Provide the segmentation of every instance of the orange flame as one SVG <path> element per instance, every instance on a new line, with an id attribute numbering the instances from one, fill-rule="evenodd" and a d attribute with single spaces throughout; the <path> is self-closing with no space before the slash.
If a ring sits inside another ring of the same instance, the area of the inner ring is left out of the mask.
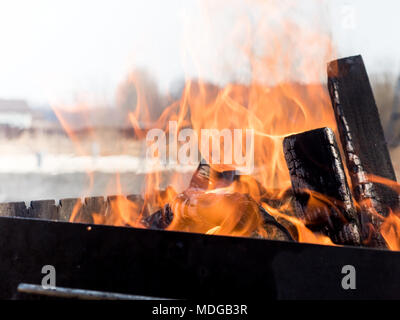
<path id="1" fill-rule="evenodd" d="M 385 240 L 390 250 L 393 250 L 400 251 L 400 220 L 399 216 L 394 214 L 395 213 L 390 213 L 389 215 L 382 224 L 380 230 L 381 234 Z"/>
<path id="2" fill-rule="evenodd" d="M 117 96 L 118 104 L 125 104 L 127 84 L 134 88 L 135 95 L 132 107 L 128 109 L 127 117 L 133 128 L 137 140 L 143 140 L 149 128 L 163 129 L 168 136 L 168 121 L 177 121 L 177 130 L 192 127 L 200 138 L 202 129 L 253 129 L 255 133 L 254 150 L 255 170 L 251 176 L 241 176 L 228 186 L 221 187 L 213 184 L 212 176 L 206 190 L 187 189 L 187 181 L 178 173 L 166 175 L 157 170 L 146 175 L 143 187 L 143 205 L 129 200 L 124 195 L 118 174 L 116 180 L 118 197 L 110 201 L 107 216 L 93 212 L 95 223 L 143 227 L 142 219 L 169 204 L 175 217 L 167 229 L 223 235 L 267 237 L 258 205 L 262 206 L 279 221 L 293 228 L 292 234 L 298 241 L 333 245 L 331 239 L 311 231 L 300 218 L 294 216 L 294 210 L 285 192 L 292 187 L 282 148 L 283 139 L 288 135 L 326 126 L 336 130 L 336 124 L 327 91 L 321 79 L 325 78 L 325 64 L 336 56 L 329 32 L 324 30 L 319 10 L 306 21 L 320 21 L 319 25 L 311 25 L 293 16 L 292 12 L 302 12 L 301 7 L 292 2 L 282 1 L 249 1 L 255 12 L 263 19 L 257 19 L 251 14 L 235 17 L 236 24 L 230 24 L 223 36 L 214 43 L 210 40 L 214 29 L 213 20 L 224 26 L 224 21 L 219 21 L 221 12 L 225 12 L 226 4 L 212 1 L 206 2 L 200 13 L 209 24 L 199 35 L 195 25 L 188 28 L 183 54 L 185 65 L 195 66 L 197 78 L 189 75 L 180 99 L 171 102 L 157 118 L 148 90 L 138 73 L 133 72 L 119 89 Z M 393 212 L 382 224 L 381 232 L 391 249 L 399 250 L 398 216 Z M 57 114 L 65 130 L 83 153 L 79 140 L 63 118 L 61 110 Z M 210 51 L 224 58 L 225 62 L 222 67 L 204 58 Z M 322 195 L 312 195 L 310 204 L 317 206 L 332 202 Z M 206 80 L 206 71 L 211 70 L 223 79 L 218 85 Z M 217 172 L 225 171 L 227 167 L 211 163 L 211 168 Z M 265 202 L 263 198 L 274 199 L 279 203 L 273 206 Z M 78 206 L 72 215 L 71 221 L 75 221 Z M 239 4 L 237 12 L 247 12 Z M 223 154 L 223 142 L 218 151 Z M 394 183 L 375 179 L 389 185 Z M 235 169 L 235 163 L 227 169 Z M 244 72 L 239 72 L 244 64 Z M 399 192 L 397 183 L 394 188 Z M 167 187 L 163 192 L 158 190 Z"/>

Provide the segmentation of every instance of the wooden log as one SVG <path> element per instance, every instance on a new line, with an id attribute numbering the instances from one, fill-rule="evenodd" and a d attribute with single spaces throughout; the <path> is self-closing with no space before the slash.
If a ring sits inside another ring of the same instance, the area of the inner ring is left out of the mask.
<path id="1" fill-rule="evenodd" d="M 219 188 L 229 186 L 233 182 L 239 180 L 240 176 L 235 173 L 237 172 L 233 170 L 229 171 L 219 172 L 211 168 L 209 164 L 202 160 L 193 175 L 189 187 L 192 188 L 201 189 L 203 190 Z"/>
<path id="2" fill-rule="evenodd" d="M 290 189 L 279 199 L 274 196 L 281 191 L 279 190 L 266 190 L 259 181 L 257 181 L 254 177 L 246 175 L 240 175 L 234 170 L 225 171 L 219 172 L 213 169 L 203 160 L 202 160 L 193 175 L 189 185 L 189 189 L 211 190 L 214 189 L 227 187 L 236 182 L 240 186 L 243 193 L 246 188 L 251 188 L 252 197 L 258 202 L 265 202 L 269 205 L 276 208 L 290 200 Z"/>
<path id="3" fill-rule="evenodd" d="M 347 166 L 352 184 L 352 189 L 355 199 L 362 207 L 361 218 L 362 229 L 366 232 L 362 237 L 371 239 L 370 246 L 384 246 L 384 241 L 380 236 L 378 230 L 382 220 L 376 212 L 383 216 L 387 216 L 390 210 L 395 210 L 399 208 L 399 198 L 398 194 L 385 185 L 375 183 L 368 177 L 371 175 L 383 177 L 390 180 L 396 181 L 396 177 L 394 172 L 375 101 L 366 70 L 361 56 L 353 56 L 330 62 L 328 66 L 328 87 Z"/>
<path id="4" fill-rule="evenodd" d="M 276 219 L 272 216 L 261 206 L 259 206 L 260 213 L 264 221 L 264 228 L 267 232 L 268 238 L 266 239 L 276 240 L 289 241 L 298 240 L 298 235 L 295 233 L 298 231 L 294 230 L 292 231 L 289 226 L 289 223 L 286 223 L 287 221 Z"/>
<path id="5" fill-rule="evenodd" d="M 295 207 L 296 215 L 305 222 L 306 226 L 312 230 L 330 237 L 333 242 L 339 244 L 360 245 L 360 238 L 358 222 L 356 211 L 353 205 L 351 193 L 347 183 L 343 166 L 333 131 L 328 128 L 321 128 L 290 136 L 285 138 L 283 144 L 285 157 L 290 174 L 293 192 L 295 196 Z M 310 203 L 311 195 L 318 199 L 317 204 Z"/>
<path id="6" fill-rule="evenodd" d="M 81 215 L 80 211 L 82 210 L 82 206 L 83 206 L 81 199 L 77 198 L 67 198 L 65 199 L 61 199 L 58 208 L 58 219 L 61 221 L 70 221 L 72 215 L 74 212 L 74 216 L 79 216 Z"/>
<path id="7" fill-rule="evenodd" d="M 147 227 L 153 229 L 166 229 L 171 223 L 174 217 L 174 214 L 171 206 L 175 206 L 179 203 L 178 207 L 191 207 L 195 206 L 198 210 L 203 210 L 197 201 L 198 197 L 204 197 L 208 196 L 202 191 L 226 187 L 230 185 L 235 181 L 240 182 L 240 175 L 237 175 L 235 171 L 229 171 L 219 172 L 213 169 L 202 160 L 193 175 L 188 189 L 176 197 L 171 204 L 167 204 L 162 208 L 144 218 L 142 222 Z M 293 238 L 286 228 L 281 224 L 265 210 L 253 199 L 248 194 L 232 193 L 218 195 L 219 199 L 225 198 L 225 201 L 229 201 L 236 204 L 238 210 L 246 208 L 246 204 L 251 203 L 258 207 L 260 215 L 263 221 L 265 231 L 270 239 L 292 241 Z M 254 237 L 260 236 L 254 232 Z M 189 224 L 193 222 L 189 219 L 188 221 Z M 192 200 L 195 204 L 189 204 Z M 188 227 L 183 225 L 182 227 Z"/>
<path id="8" fill-rule="evenodd" d="M 30 206 L 28 210 L 28 214 L 29 218 L 36 218 L 50 220 L 58 220 L 58 210 L 55 203 L 55 200 L 39 200 L 35 201 L 31 201 Z"/>
<path id="9" fill-rule="evenodd" d="M 328 66 L 328 86 L 341 140 L 343 147 L 347 164 L 354 188 L 354 193 L 357 200 L 374 198 L 381 214 L 387 214 L 386 208 L 398 208 L 399 200 L 397 195 L 384 186 L 370 182 L 364 174 L 370 174 L 396 181 L 395 173 L 393 168 L 373 94 L 365 67 L 361 56 L 355 56 L 333 61 Z M 363 187 L 364 184 L 372 184 L 367 187 Z"/>
<path id="10" fill-rule="evenodd" d="M 28 213 L 28 210 L 24 202 L 10 202 L 8 203 L 0 203 L 0 217 L 27 217 Z"/>
<path id="11" fill-rule="evenodd" d="M 241 222 L 237 222 L 237 227 L 240 228 L 242 223 L 248 222 L 247 219 L 251 220 L 249 206 L 258 209 L 263 222 L 263 226 L 266 233 L 264 236 L 268 239 L 288 241 L 292 241 L 293 239 L 291 235 L 284 226 L 279 223 L 265 210 L 260 206 L 248 195 L 236 193 L 232 193 L 230 194 L 215 195 L 211 194 L 209 196 L 217 198 L 216 203 L 222 200 L 227 201 L 231 201 L 232 205 L 234 204 L 241 216 Z M 168 203 L 161 209 L 143 220 L 145 226 L 151 229 L 166 229 L 171 223 L 174 217 L 171 207 Z M 190 201 L 194 201 L 197 205 L 196 209 L 199 212 L 206 209 L 198 204 L 198 198 L 194 196 L 193 200 L 189 192 L 184 192 L 178 196 L 172 205 L 176 207 L 178 202 L 180 207 L 187 205 L 187 209 L 194 206 L 190 204 Z M 191 224 L 196 223 L 196 218 L 194 220 L 183 218 L 180 226 L 187 231 L 191 231 Z M 256 238 L 261 237 L 255 230 L 251 236 Z M 201 230 L 201 226 L 197 225 L 193 226 L 197 231 Z M 207 194 L 201 193 L 201 198 L 207 198 Z M 205 228 L 202 232 L 208 231 Z M 202 217 L 201 213 L 199 213 L 199 217 Z M 210 206 L 206 208 L 209 210 Z"/>
<path id="12" fill-rule="evenodd" d="M 172 221 L 173 217 L 173 214 L 169 204 L 166 204 L 165 206 L 152 214 L 145 218 L 144 218 L 142 222 L 144 226 L 150 229 L 161 229 L 161 230 L 165 229 L 169 226 Z"/>

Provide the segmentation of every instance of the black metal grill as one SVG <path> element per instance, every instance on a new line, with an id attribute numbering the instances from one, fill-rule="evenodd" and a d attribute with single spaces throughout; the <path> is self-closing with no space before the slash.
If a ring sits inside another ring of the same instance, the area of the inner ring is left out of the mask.
<path id="1" fill-rule="evenodd" d="M 19 283 L 41 284 L 43 265 L 54 265 L 56 269 L 56 285 L 62 287 L 170 298 L 223 297 L 250 297 L 280 299 L 387 299 L 400 298 L 400 276 L 397 271 L 400 266 L 400 253 L 391 251 L 348 247 L 336 247 L 290 242 L 232 237 L 215 236 L 177 232 L 48 221 L 34 219 L 2 217 L 0 221 L 0 298 L 15 299 L 28 297 L 17 292 Z M 356 290 L 344 290 L 341 285 L 343 276 L 341 272 L 343 265 L 353 265 L 356 270 Z"/>

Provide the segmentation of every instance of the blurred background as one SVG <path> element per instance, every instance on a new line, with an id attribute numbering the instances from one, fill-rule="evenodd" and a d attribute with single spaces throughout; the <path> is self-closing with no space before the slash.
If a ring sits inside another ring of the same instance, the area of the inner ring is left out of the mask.
<path id="1" fill-rule="evenodd" d="M 120 0 L 1 0 L 0 8 L 0 201 L 18 201 L 115 194 L 121 187 L 124 194 L 138 193 L 142 190 L 144 176 L 150 169 L 144 159 L 145 149 L 143 140 L 135 134 L 129 115 L 144 104 L 149 115 L 140 125 L 146 127 L 159 117 L 165 108 L 180 99 L 187 79 L 201 79 L 211 86 L 223 87 L 230 83 L 246 86 L 256 80 L 271 88 L 283 82 L 299 83 L 303 86 L 316 83 L 325 83 L 326 64 L 333 59 L 362 53 L 367 68 L 398 177 L 400 173 L 400 48 L 396 36 L 400 26 L 400 2 L 396 0 L 360 0 L 236 1 L 152 0 L 142 1 Z M 268 58 L 274 68 L 262 69 L 253 63 L 260 56 Z M 298 66 L 310 65 L 311 72 L 306 74 Z M 192 172 L 177 168 L 187 180 Z"/>

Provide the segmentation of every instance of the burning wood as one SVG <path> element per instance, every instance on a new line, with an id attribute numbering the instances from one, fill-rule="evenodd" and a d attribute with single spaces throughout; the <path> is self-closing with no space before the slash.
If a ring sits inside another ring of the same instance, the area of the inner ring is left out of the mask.
<path id="1" fill-rule="evenodd" d="M 149 217 L 145 221 L 148 227 L 158 229 L 169 229 L 210 234 L 232 235 L 258 237 L 269 239 L 282 240 L 291 240 L 292 238 L 289 232 L 251 198 L 250 196 L 239 193 L 197 192 L 190 190 L 179 195 L 173 202 Z"/>
<path id="2" fill-rule="evenodd" d="M 209 165 L 202 160 L 199 165 L 197 169 L 194 173 L 190 182 L 190 188 L 205 190 L 213 189 L 222 188 L 226 187 L 230 185 L 235 181 L 239 181 L 239 175 L 237 175 L 235 171 L 224 171 L 220 172 L 212 169 Z"/>
<path id="3" fill-rule="evenodd" d="M 296 197 L 295 206 L 296 215 L 303 220 L 309 229 L 326 235 L 335 243 L 339 244 L 360 245 L 360 234 L 356 212 L 352 202 L 352 197 L 346 179 L 339 151 L 332 130 L 328 128 L 322 128 L 287 137 L 284 141 L 284 151 L 292 182 L 292 187 Z"/>
<path id="4" fill-rule="evenodd" d="M 289 240 L 293 239 L 288 231 L 269 214 L 254 200 L 247 194 L 236 192 L 232 184 L 241 180 L 235 171 L 218 172 L 202 161 L 193 176 L 189 188 L 175 198 L 172 203 L 168 204 L 144 220 L 145 225 L 150 228 L 161 229 L 169 229 L 212 234 L 248 236 L 279 240 Z"/>
<path id="5" fill-rule="evenodd" d="M 68 198 L 66 199 L 62 199 L 60 200 L 60 204 L 58 210 L 58 212 L 60 220 L 65 221 L 69 221 L 74 211 L 74 210 L 79 212 L 82 207 L 82 203 L 80 199 L 72 198 Z M 79 216 L 81 215 L 80 213 Z"/>
<path id="6" fill-rule="evenodd" d="M 182 121 L 176 122 L 176 129 L 210 127 L 223 128 L 229 137 L 233 128 L 250 128 L 256 132 L 256 138 L 251 145 L 254 152 L 255 170 L 249 175 L 239 174 L 237 166 L 201 161 L 186 190 L 182 181 L 175 183 L 180 177 L 176 175 L 168 178 L 167 183 L 160 172 L 156 170 L 147 173 L 143 199 L 138 195 L 124 196 L 117 178 L 117 196 L 85 198 L 84 203 L 79 199 L 62 199 L 58 205 L 52 200 L 32 201 L 29 209 L 23 204 L 0 204 L 0 215 L 19 216 L 54 220 L 194 232 L 210 234 L 232 235 L 328 244 L 364 245 L 385 247 L 388 235 L 393 234 L 392 224 L 397 219 L 389 219 L 383 228 L 384 236 L 379 235 L 381 223 L 391 210 L 395 213 L 398 208 L 398 192 L 392 190 L 395 178 L 390 160 L 372 93 L 361 57 L 351 57 L 330 63 L 328 70 L 328 84 L 348 170 L 351 180 L 351 190 L 346 179 L 346 174 L 332 130 L 327 128 L 305 131 L 321 125 L 335 127 L 335 118 L 328 112 L 322 112 L 322 117 L 315 117 L 306 107 L 312 97 L 317 97 L 316 108 L 321 109 L 330 102 L 321 85 L 307 87 L 307 94 L 300 94 L 300 87 L 289 85 L 277 90 L 266 90 L 261 86 L 247 88 L 236 86 L 211 91 L 199 84 L 189 84 L 184 93 L 185 108 L 180 111 L 181 104 L 177 103 L 168 108 L 159 124 L 161 128 L 172 119 L 177 111 L 181 112 Z M 278 116 L 263 122 L 265 111 L 261 106 L 266 102 L 281 109 Z M 292 112 L 297 124 L 277 129 L 269 123 L 283 123 Z M 218 150 L 223 146 L 225 155 L 226 137 L 219 135 L 219 140 L 213 140 L 212 147 Z M 176 160 L 175 148 L 169 148 L 169 158 Z M 246 93 L 249 97 L 246 101 L 238 99 Z M 232 112 L 235 117 L 226 117 L 227 112 Z M 168 186 L 163 191 L 156 191 L 162 186 Z M 290 132 L 303 132 L 294 136 Z M 289 168 L 289 175 L 285 165 L 285 159 Z"/>
<path id="7" fill-rule="evenodd" d="M 360 218 L 364 239 L 368 239 L 366 245 L 384 247 L 385 243 L 379 233 L 379 227 L 384 217 L 388 216 L 390 211 L 398 209 L 399 203 L 399 196 L 389 186 L 373 182 L 372 176 L 377 176 L 396 181 L 395 175 L 388 150 L 379 116 L 365 67 L 361 56 L 355 56 L 333 61 L 328 66 L 328 87 L 337 123 L 346 162 L 352 184 L 352 190 L 355 198 L 361 209 Z"/>
<path id="8" fill-rule="evenodd" d="M 166 204 L 165 206 L 149 216 L 143 220 L 144 225 L 148 228 L 153 229 L 166 229 L 171 223 L 173 218 L 173 214 L 171 208 L 169 204 Z"/>

